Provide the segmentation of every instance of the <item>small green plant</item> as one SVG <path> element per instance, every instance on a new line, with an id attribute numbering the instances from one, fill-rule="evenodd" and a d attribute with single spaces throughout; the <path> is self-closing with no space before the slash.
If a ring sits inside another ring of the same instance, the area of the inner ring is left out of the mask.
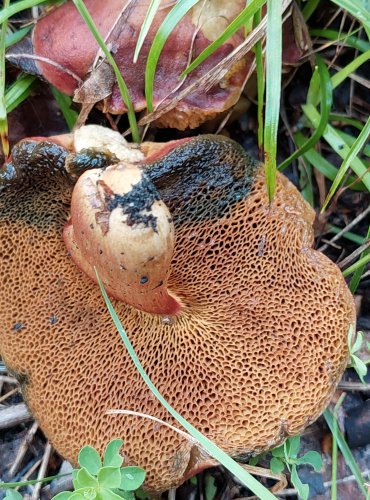
<path id="1" fill-rule="evenodd" d="M 350 355 L 351 363 L 352 366 L 356 372 L 362 383 L 365 383 L 364 378 L 367 373 L 367 366 L 355 353 L 359 351 L 362 345 L 363 341 L 363 332 L 359 331 L 354 342 L 353 343 L 354 335 L 354 330 L 351 324 L 348 335 L 348 347 Z M 368 349 L 370 344 L 367 343 Z"/>
<path id="2" fill-rule="evenodd" d="M 296 436 L 288 439 L 284 444 L 271 450 L 272 458 L 270 462 L 270 468 L 273 473 L 282 473 L 286 466 L 290 473 L 292 482 L 297 491 L 300 498 L 307 500 L 309 493 L 309 485 L 301 482 L 297 472 L 297 467 L 300 465 L 311 465 L 318 472 L 322 467 L 322 460 L 320 454 L 314 451 L 309 451 L 301 457 L 298 457 L 298 453 L 300 448 L 300 436 Z"/>
<path id="3" fill-rule="evenodd" d="M 4 500 L 23 500 L 23 498 L 21 494 L 14 490 L 7 490 L 6 493 Z"/>
<path id="4" fill-rule="evenodd" d="M 78 456 L 78 462 L 81 468 L 73 471 L 73 480 L 74 492 L 66 491 L 60 493 L 54 497 L 54 500 L 106 500 L 125 499 L 130 500 L 135 498 L 134 491 L 141 487 L 145 478 L 145 470 L 139 467 L 133 466 L 128 466 L 122 467 L 123 459 L 119 453 L 123 441 L 119 439 L 114 439 L 107 445 L 102 462 L 97 450 L 91 446 L 86 446 L 82 448 Z M 19 497 L 9 497 L 15 500 Z"/>

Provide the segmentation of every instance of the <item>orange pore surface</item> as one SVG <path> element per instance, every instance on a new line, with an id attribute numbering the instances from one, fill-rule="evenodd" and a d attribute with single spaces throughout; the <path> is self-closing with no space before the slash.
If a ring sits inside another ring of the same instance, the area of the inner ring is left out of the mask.
<path id="1" fill-rule="evenodd" d="M 163 324 L 161 317 L 138 311 L 122 303 L 114 302 L 114 306 L 147 373 L 169 403 L 191 423 L 233 456 L 259 452 L 278 444 L 288 435 L 297 433 L 318 416 L 329 401 L 347 362 L 347 332 L 355 318 L 354 303 L 338 268 L 324 256 L 311 248 L 313 212 L 286 178 L 279 174 L 275 199 L 270 209 L 265 192 L 263 168 L 259 168 L 251 193 L 220 218 L 203 218 L 176 226 L 176 241 L 169 286 L 185 304 L 183 312 L 169 325 Z M 2 192 L 0 199 L 0 226 L 1 242 L 0 349 L 6 363 L 19 379 L 28 405 L 55 448 L 66 458 L 75 463 L 79 449 L 88 443 L 102 451 L 111 438 L 124 438 L 124 452 L 128 462 L 147 469 L 146 489 L 160 491 L 181 483 L 185 477 L 205 466 L 194 445 L 181 435 L 144 417 L 106 414 L 108 409 L 126 409 L 149 414 L 172 424 L 176 423 L 150 392 L 138 374 L 114 326 L 98 287 L 79 271 L 68 256 L 62 240 L 62 229 L 68 217 L 71 187 L 55 180 L 18 192 Z"/>

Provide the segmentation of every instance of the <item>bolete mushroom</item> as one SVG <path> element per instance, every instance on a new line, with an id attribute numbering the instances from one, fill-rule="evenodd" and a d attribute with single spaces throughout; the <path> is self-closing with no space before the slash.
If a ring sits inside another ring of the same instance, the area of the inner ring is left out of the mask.
<path id="1" fill-rule="evenodd" d="M 80 447 L 89 443 L 102 450 L 111 438 L 123 438 L 126 461 L 147 469 L 146 489 L 159 492 L 180 484 L 186 478 L 207 466 L 209 460 L 198 446 L 173 430 L 138 414 L 108 415 L 108 409 L 121 409 L 148 414 L 171 424 L 177 424 L 152 395 L 132 363 L 113 324 L 90 268 L 96 266 L 109 293 L 119 299 L 113 304 L 147 373 L 169 403 L 185 418 L 235 458 L 254 455 L 282 443 L 286 437 L 298 433 L 319 416 L 328 403 L 348 361 L 347 332 L 355 320 L 354 302 L 339 269 L 324 255 L 312 249 L 314 212 L 284 175 L 278 174 L 276 195 L 270 206 L 267 198 L 263 166 L 250 158 L 236 142 L 222 137 L 209 135 L 162 145 L 144 144 L 145 158 L 135 163 L 93 150 L 64 154 L 67 168 L 49 169 L 53 154 L 45 155 L 48 144 L 22 143 L 13 149 L 13 165 L 4 166 L 0 204 L 1 264 L 0 347 L 6 364 L 20 382 L 25 400 L 56 450 L 75 464 Z M 103 158 L 103 168 L 86 171 L 72 188 L 71 176 L 88 156 Z M 39 176 L 30 177 L 34 148 L 46 150 L 37 159 Z"/>
<path id="2" fill-rule="evenodd" d="M 98 45 L 72 1 L 67 1 L 44 16 L 37 22 L 31 34 L 9 49 L 7 53 L 8 60 L 27 72 L 38 75 L 65 93 L 74 96 L 75 101 L 90 107 L 97 102 L 103 111 L 115 114 L 125 113 L 127 108 L 123 101 L 111 66 L 98 56 Z M 158 105 L 166 104 L 211 71 L 214 67 L 232 53 L 245 40 L 243 28 L 233 35 L 199 66 L 184 79 L 179 78 L 190 62 L 194 59 L 212 42 L 217 39 L 234 18 L 245 8 L 245 0 L 222 2 L 218 0 L 208 0 L 206 4 L 199 2 L 186 13 L 169 35 L 158 61 L 154 83 L 153 104 L 155 109 Z M 112 53 L 129 89 L 130 96 L 136 111 L 146 110 L 147 104 L 145 93 L 145 70 L 149 51 L 156 33 L 173 6 L 172 2 L 162 0 L 142 47 L 138 60 L 134 63 L 134 54 L 140 31 L 150 4 L 149 0 L 134 1 L 118 0 L 103 1 L 99 0 L 85 0 L 85 4 Z M 234 58 L 216 81 L 206 87 L 198 84 L 181 99 L 174 108 L 157 117 L 156 124 L 163 127 L 171 127 L 180 129 L 193 128 L 229 109 L 238 101 L 253 60 L 253 54 L 249 53 L 244 56 Z M 284 33 L 284 63 L 289 65 L 296 64 L 307 50 L 307 33 L 303 23 L 293 22 L 289 16 Z"/>

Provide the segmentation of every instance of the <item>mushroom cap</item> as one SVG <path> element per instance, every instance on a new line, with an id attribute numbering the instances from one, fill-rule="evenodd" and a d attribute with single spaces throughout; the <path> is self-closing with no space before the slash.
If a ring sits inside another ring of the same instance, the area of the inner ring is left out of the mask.
<path id="1" fill-rule="evenodd" d="M 186 306 L 171 322 L 114 300 L 114 307 L 147 373 L 169 403 L 192 424 L 234 457 L 252 455 L 280 444 L 286 437 L 298 433 L 319 416 L 328 403 L 347 364 L 347 332 L 355 317 L 354 302 L 338 267 L 322 254 L 312 249 L 314 212 L 284 175 L 278 174 L 276 195 L 270 206 L 267 198 L 263 166 L 248 159 L 245 168 L 251 180 L 249 193 L 236 192 L 233 200 L 224 205 L 222 196 L 213 196 L 206 186 L 219 176 L 224 164 L 216 159 L 217 147 L 224 141 L 229 149 L 223 160 L 225 165 L 235 162 L 242 153 L 235 142 L 210 137 L 187 142 L 166 154 L 181 157 L 188 147 L 195 149 L 205 141 L 213 161 L 207 160 L 208 181 L 197 185 L 198 193 L 194 199 L 198 210 L 189 210 L 187 198 L 173 202 L 165 187 L 177 181 L 171 178 L 159 191 L 174 218 L 175 240 L 168 285 Z M 75 463 L 80 448 L 88 443 L 102 450 L 111 438 L 123 438 L 126 460 L 147 469 L 146 489 L 159 492 L 180 484 L 185 478 L 207 466 L 207 458 L 195 444 L 166 426 L 137 415 L 107 415 L 107 409 L 120 409 L 146 413 L 176 426 L 173 419 L 153 396 L 137 372 L 114 326 L 98 287 L 74 265 L 63 243 L 62 230 L 68 219 L 72 188 L 63 177 L 59 182 L 39 179 L 33 189 L 6 190 L 0 193 L 0 230 L 1 238 L 0 351 L 7 365 L 20 381 L 26 401 L 53 446 L 66 458 Z M 158 164 L 154 162 L 146 171 L 155 184 Z"/>

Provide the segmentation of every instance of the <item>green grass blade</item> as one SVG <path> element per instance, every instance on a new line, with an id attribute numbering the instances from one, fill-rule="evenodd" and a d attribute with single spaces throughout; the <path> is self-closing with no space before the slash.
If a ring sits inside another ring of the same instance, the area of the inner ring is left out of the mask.
<path id="1" fill-rule="evenodd" d="M 308 0 L 306 3 L 305 7 L 303 9 L 302 13 L 305 20 L 306 21 L 308 20 L 315 11 L 320 1 L 321 0 Z"/>
<path id="2" fill-rule="evenodd" d="M 61 0 L 22 0 L 17 2 L 13 2 L 10 6 L 5 6 L 4 2 L 4 7 L 0 12 L 0 23 L 2 23 L 9 18 L 14 15 L 24 10 L 46 3 L 51 4 L 59 2 Z"/>
<path id="3" fill-rule="evenodd" d="M 78 113 L 71 108 L 72 102 L 72 98 L 61 92 L 53 86 L 50 86 L 53 95 L 56 100 L 65 120 L 70 131 L 76 123 L 78 117 Z"/>
<path id="4" fill-rule="evenodd" d="M 366 31 L 368 38 L 370 38 L 370 9 L 366 8 L 365 3 L 360 0 L 332 0 L 338 7 L 346 11 L 354 17 L 363 24 L 364 28 Z"/>
<path id="5" fill-rule="evenodd" d="M 367 264 L 370 262 L 370 253 L 367 253 L 362 257 L 355 263 L 342 272 L 343 276 L 346 277 L 358 270 L 362 268 Z"/>
<path id="6" fill-rule="evenodd" d="M 344 392 L 339 398 L 335 406 L 333 416 L 333 420 L 332 443 L 332 473 L 331 480 L 332 478 L 331 495 L 331 500 L 337 500 L 337 468 L 338 446 L 337 442 L 338 438 L 338 434 L 339 428 L 337 420 L 337 414 L 340 407 L 345 397 Z"/>
<path id="7" fill-rule="evenodd" d="M 370 134 L 370 116 L 365 125 L 357 138 L 353 144 L 349 149 L 346 156 L 343 161 L 339 169 L 336 177 L 330 188 L 330 189 L 322 208 L 322 211 L 326 209 L 327 206 L 334 194 L 336 190 L 342 181 L 347 171 L 351 166 L 354 162 L 362 148 L 365 144 Z M 368 188 L 370 192 L 370 181 L 369 183 Z"/>
<path id="8" fill-rule="evenodd" d="M 346 133 L 339 129 L 336 129 L 337 132 L 346 144 L 350 147 L 352 147 L 357 138 L 347 133 Z M 367 156 L 370 157 L 370 144 L 364 145 L 364 146 L 361 153 Z M 363 129 L 364 125 L 363 123 L 360 129 L 360 133 Z"/>
<path id="9" fill-rule="evenodd" d="M 137 62 L 141 49 L 146 37 L 149 30 L 151 26 L 156 13 L 159 7 L 161 0 L 152 0 L 149 6 L 142 26 L 140 31 L 135 50 L 133 61 L 135 63 Z"/>
<path id="10" fill-rule="evenodd" d="M 320 120 L 316 129 L 312 136 L 307 140 L 305 144 L 296 151 L 279 165 L 279 170 L 283 170 L 287 166 L 293 161 L 309 150 L 314 147 L 316 143 L 320 140 L 328 123 L 330 113 L 332 105 L 332 86 L 328 69 L 319 55 L 316 59 L 320 85 L 320 93 L 321 113 Z"/>
<path id="11" fill-rule="evenodd" d="M 148 113 L 153 112 L 153 102 L 154 80 L 157 64 L 164 45 L 172 31 L 186 14 L 199 0 L 179 0 L 167 15 L 158 30 L 154 38 L 148 55 L 145 73 L 145 93 Z"/>
<path id="12" fill-rule="evenodd" d="M 34 83 L 36 82 L 36 77 L 32 75 L 28 75 L 23 72 L 18 78 L 7 90 L 5 94 L 5 101 L 7 112 L 9 113 L 17 107 L 23 101 L 28 98 L 34 87 Z"/>
<path id="13" fill-rule="evenodd" d="M 348 231 L 346 231 L 342 236 L 342 238 L 345 238 L 359 245 L 361 245 L 366 242 L 366 238 L 355 233 Z M 343 229 L 330 224 L 328 226 L 328 230 L 333 233 L 336 234 L 340 233 Z"/>
<path id="14" fill-rule="evenodd" d="M 352 472 L 356 479 L 360 490 L 366 497 L 366 489 L 364 485 L 364 480 L 362 476 L 361 472 L 345 439 L 342 433 L 338 429 L 337 436 L 337 443 L 348 466 Z M 324 413 L 325 419 L 333 435 L 334 432 L 334 420 L 332 412 L 328 408 Z"/>
<path id="15" fill-rule="evenodd" d="M 95 269 L 100 288 L 109 312 L 118 331 L 131 358 L 137 370 L 153 394 L 167 410 L 200 445 L 212 456 L 217 460 L 233 474 L 252 491 L 263 500 L 268 500 L 277 499 L 274 495 L 244 469 L 228 455 L 194 427 L 185 420 L 175 409 L 170 406 L 154 385 L 146 373 L 118 317 L 99 277 Z"/>
<path id="16" fill-rule="evenodd" d="M 267 5 L 266 51 L 266 96 L 265 115 L 264 140 L 265 170 L 268 196 L 271 204 L 276 188 L 276 165 L 277 135 L 279 119 L 281 88 L 282 54 L 282 0 L 268 0 Z"/>
<path id="17" fill-rule="evenodd" d="M 27 26 L 9 34 L 6 37 L 6 48 L 7 48 L 13 45 L 18 42 L 30 31 L 32 27 L 31 26 Z"/>
<path id="18" fill-rule="evenodd" d="M 347 33 L 339 33 L 338 31 L 329 29 L 311 29 L 309 32 L 312 37 L 319 37 L 328 39 L 328 40 L 340 42 L 346 46 L 351 47 L 363 52 L 370 50 L 370 42 L 361 39 L 354 36 L 353 35 L 361 29 L 359 27 L 357 30 L 353 31 L 351 35 Z"/>
<path id="19" fill-rule="evenodd" d="M 335 121 L 336 121 L 350 125 L 355 128 L 356 128 L 361 131 L 363 127 L 363 123 L 362 122 L 358 120 L 342 114 L 332 113 L 330 113 L 329 120 L 330 122 Z"/>
<path id="20" fill-rule="evenodd" d="M 331 79 L 332 81 L 333 88 L 335 88 L 341 84 L 344 81 L 353 73 L 363 64 L 370 60 L 370 50 L 368 50 L 361 54 L 343 68 L 333 75 Z"/>
<path id="21" fill-rule="evenodd" d="M 68 473 L 55 475 L 47 477 L 40 479 L 29 480 L 25 481 L 13 482 L 3 483 L 5 482 L 0 482 L 0 489 L 10 488 L 14 488 L 31 485 L 39 483 L 51 482 L 52 480 L 60 478 L 67 476 L 69 476 L 73 473 L 71 472 Z"/>
<path id="22" fill-rule="evenodd" d="M 310 149 L 310 150 L 304 153 L 303 157 L 328 179 L 334 181 L 338 172 L 338 168 L 336 167 L 323 157 L 319 152 L 314 149 Z M 362 182 L 355 182 L 359 180 L 355 176 L 351 176 L 346 180 L 345 185 L 351 185 L 351 189 L 358 191 L 362 191 L 366 189 Z M 294 139 L 298 147 L 302 147 L 305 143 L 307 139 L 300 133 L 294 134 Z M 350 184 L 354 184 L 353 186 Z"/>
<path id="23" fill-rule="evenodd" d="M 325 139 L 339 156 L 344 160 L 349 153 L 350 149 L 348 145 L 343 140 L 334 127 L 328 125 L 323 135 Z M 362 161 L 358 158 L 354 158 L 351 165 L 352 170 L 356 173 L 368 190 L 370 191 L 370 173 Z M 320 115 L 313 105 L 303 105 L 302 108 L 306 117 L 310 120 L 314 127 L 317 127 L 320 121 Z"/>
<path id="24" fill-rule="evenodd" d="M 111 65 L 114 71 L 123 102 L 124 102 L 128 110 L 128 118 L 131 130 L 133 140 L 137 143 L 141 142 L 134 109 L 127 86 L 115 61 L 99 32 L 92 18 L 83 1 L 84 0 L 73 0 L 73 2 L 81 16 L 84 20 L 104 54 L 107 60 Z"/>
<path id="25" fill-rule="evenodd" d="M 266 0 L 252 0 L 228 26 L 221 35 L 203 50 L 199 55 L 186 69 L 180 76 L 183 77 L 192 71 L 211 55 L 222 45 L 235 33 L 247 23 L 261 8 L 266 2 Z"/>
<path id="26" fill-rule="evenodd" d="M 365 265 L 362 265 L 356 269 L 353 275 L 349 284 L 350 291 L 351 291 L 354 295 L 358 287 L 362 277 L 362 275 L 365 269 Z M 368 248 L 361 254 L 360 259 L 360 260 L 370 254 L 370 248 Z M 365 239 L 364 242 L 370 239 L 370 225 Z"/>
<path id="27" fill-rule="evenodd" d="M 6 40 L 7 22 L 7 18 L 2 23 L 1 27 L 0 40 L 0 134 L 3 152 L 6 159 L 8 157 L 9 153 L 8 127 L 7 114 L 5 98 L 5 84 L 6 80 L 5 69 L 5 56 Z M 5 9 L 9 6 L 9 0 L 4 0 L 3 4 Z"/>
<path id="28" fill-rule="evenodd" d="M 263 146 L 263 136 L 264 118 L 263 114 L 264 106 L 264 92 L 265 88 L 264 67 L 264 60 L 262 42 L 260 39 L 256 44 L 254 49 L 255 55 L 256 64 L 257 84 L 257 109 L 258 131 L 258 146 L 261 153 Z M 254 27 L 258 26 L 262 18 L 262 9 L 259 9 L 254 17 Z"/>

